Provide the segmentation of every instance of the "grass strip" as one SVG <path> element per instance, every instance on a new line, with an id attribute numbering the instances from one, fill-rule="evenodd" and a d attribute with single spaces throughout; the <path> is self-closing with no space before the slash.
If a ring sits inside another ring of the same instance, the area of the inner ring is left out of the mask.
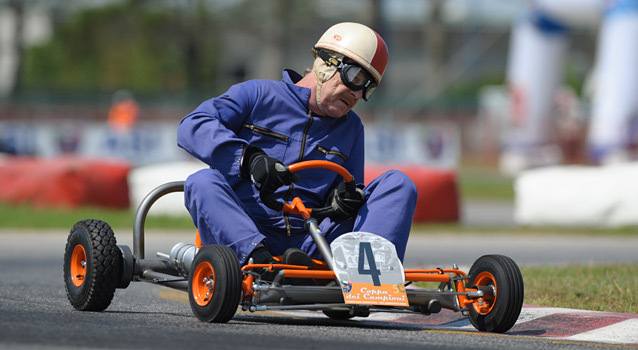
<path id="1" fill-rule="evenodd" d="M 636 294 L 638 287 L 638 264 L 622 265 L 617 264 L 609 265 L 592 265 L 586 266 L 538 267 L 521 267 L 521 272 L 523 276 L 525 287 L 525 304 L 600 311 L 628 313 L 638 313 L 638 298 Z"/>
<path id="2" fill-rule="evenodd" d="M 111 210 L 100 208 L 81 208 L 75 209 L 53 208 L 45 208 L 39 209 L 24 205 L 16 206 L 5 204 L 0 204 L 0 228 L 66 229 L 70 229 L 76 222 L 86 219 L 98 219 L 106 222 L 113 227 L 132 228 L 134 223 L 135 216 L 135 212 L 130 210 Z M 145 227 L 152 228 L 183 229 L 195 229 L 190 217 L 186 215 L 180 216 L 154 215 L 148 215 Z"/>
<path id="3" fill-rule="evenodd" d="M 86 207 L 74 209 L 54 208 L 43 208 L 39 209 L 24 205 L 17 206 L 6 204 L 0 204 L 0 228 L 65 229 L 69 229 L 78 221 L 85 219 L 98 219 L 109 223 L 112 227 L 125 228 L 133 228 L 135 212 L 131 210 L 114 210 Z M 508 235 L 515 234 L 552 234 L 602 235 L 620 235 L 633 236 L 638 235 L 638 230 L 634 227 L 606 229 L 602 228 L 576 228 L 528 227 L 499 227 L 477 226 L 466 226 L 459 224 L 413 224 L 411 235 L 434 233 L 454 234 L 471 233 L 483 233 Z M 155 215 L 152 208 L 147 218 L 146 227 L 151 228 L 178 229 L 194 229 L 193 223 L 184 210 L 184 216 Z"/>

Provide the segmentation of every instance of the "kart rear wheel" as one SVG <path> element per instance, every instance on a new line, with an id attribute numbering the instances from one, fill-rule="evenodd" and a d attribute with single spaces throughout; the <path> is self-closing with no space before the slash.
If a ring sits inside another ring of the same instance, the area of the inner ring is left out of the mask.
<path id="1" fill-rule="evenodd" d="M 74 225 L 68 237 L 65 249 L 64 262 L 64 277 L 67 296 L 72 306 L 76 309 L 82 311 L 103 311 L 110 305 L 122 271 L 122 254 L 118 246 L 112 228 L 106 223 L 99 220 L 83 220 Z"/>
<path id="2" fill-rule="evenodd" d="M 491 291 L 485 294 L 484 299 L 487 306 L 487 311 L 474 304 L 469 311 L 469 320 L 477 330 L 500 333 L 506 332 L 515 324 L 521 311 L 524 297 L 524 289 L 522 276 L 516 263 L 509 257 L 501 255 L 485 255 L 476 260 L 468 274 L 469 278 L 468 286 L 473 287 L 477 286 Z"/>
<path id="3" fill-rule="evenodd" d="M 242 285 L 242 273 L 237 256 L 233 250 L 228 247 L 220 245 L 210 245 L 200 248 L 192 264 L 191 273 L 189 277 L 189 301 L 193 312 L 198 319 L 204 322 L 217 323 L 227 323 L 234 315 L 241 299 Z"/>

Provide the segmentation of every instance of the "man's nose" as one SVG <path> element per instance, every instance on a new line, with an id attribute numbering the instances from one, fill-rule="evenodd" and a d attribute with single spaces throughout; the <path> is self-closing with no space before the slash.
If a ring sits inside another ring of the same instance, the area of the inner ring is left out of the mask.
<path id="1" fill-rule="evenodd" d="M 365 90 L 354 90 L 350 89 L 354 96 L 357 100 L 361 99 L 363 96 L 363 91 Z"/>

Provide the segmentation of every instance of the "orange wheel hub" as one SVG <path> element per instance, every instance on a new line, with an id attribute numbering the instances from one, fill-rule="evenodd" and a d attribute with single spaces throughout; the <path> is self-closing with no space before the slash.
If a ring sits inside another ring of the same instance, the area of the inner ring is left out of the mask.
<path id="1" fill-rule="evenodd" d="M 493 295 L 489 294 L 484 294 L 483 299 L 486 305 L 480 306 L 476 303 L 473 304 L 476 312 L 480 314 L 485 315 L 489 313 L 493 309 L 497 296 L 497 287 L 494 276 L 490 272 L 483 271 L 477 275 L 477 276 L 474 280 L 474 285 L 477 286 L 491 287 L 493 290 Z"/>
<path id="2" fill-rule="evenodd" d="M 198 305 L 203 307 L 209 304 L 214 293 L 215 285 L 215 276 L 213 267 L 209 262 L 203 261 L 197 265 L 193 275 L 192 288 L 192 293 L 195 301 Z"/>
<path id="3" fill-rule="evenodd" d="M 85 249 L 82 245 L 78 244 L 74 249 L 72 254 L 70 266 L 70 272 L 72 281 L 75 286 L 79 287 L 83 285 L 85 279 L 87 268 L 87 261 Z"/>

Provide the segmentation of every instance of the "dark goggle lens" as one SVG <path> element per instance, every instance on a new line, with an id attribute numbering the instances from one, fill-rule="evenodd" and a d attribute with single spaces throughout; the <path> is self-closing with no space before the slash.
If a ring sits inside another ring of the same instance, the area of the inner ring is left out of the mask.
<path id="1" fill-rule="evenodd" d="M 342 76 L 344 79 L 344 83 L 350 87 L 354 90 L 360 90 L 364 89 L 367 85 L 373 83 L 366 71 L 360 67 L 355 65 L 350 65 L 344 64 L 344 66 L 341 71 L 342 71 Z"/>
<path id="2" fill-rule="evenodd" d="M 353 85 L 361 89 L 366 87 L 371 81 L 367 75 L 367 74 L 362 68 L 357 66 L 349 65 L 344 70 L 347 80 Z"/>
<path id="3" fill-rule="evenodd" d="M 361 67 L 357 65 L 343 64 L 341 71 L 341 77 L 344 84 L 351 89 L 355 91 L 361 90 L 365 89 L 363 98 L 367 101 L 368 98 L 372 93 L 376 87 L 376 85 L 367 72 Z"/>

